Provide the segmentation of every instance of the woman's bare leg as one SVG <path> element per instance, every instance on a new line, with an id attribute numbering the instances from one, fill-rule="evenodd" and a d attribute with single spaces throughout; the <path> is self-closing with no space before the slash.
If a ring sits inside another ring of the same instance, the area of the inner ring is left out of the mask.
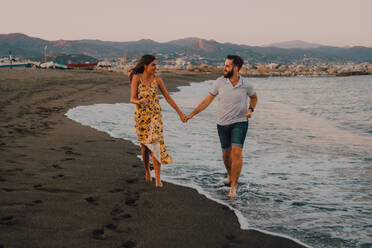
<path id="1" fill-rule="evenodd" d="M 155 172 L 156 187 L 163 187 L 163 185 L 161 181 L 160 175 L 161 169 L 161 164 L 158 162 L 153 153 L 152 154 L 152 159 Z"/>
<path id="2" fill-rule="evenodd" d="M 141 146 L 141 152 L 144 166 L 145 170 L 145 177 L 146 181 L 152 181 L 150 165 L 149 161 L 149 157 L 150 151 L 144 144 L 140 144 Z"/>

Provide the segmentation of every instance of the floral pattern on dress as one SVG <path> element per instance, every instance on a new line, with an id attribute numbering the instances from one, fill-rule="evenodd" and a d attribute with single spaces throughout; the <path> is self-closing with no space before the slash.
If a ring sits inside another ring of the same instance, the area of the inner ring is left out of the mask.
<path id="1" fill-rule="evenodd" d="M 163 130 L 163 125 L 161 113 L 161 108 L 158 97 L 158 85 L 155 79 L 154 79 L 151 84 L 147 86 L 140 80 L 138 84 L 137 95 L 138 100 L 144 99 L 148 99 L 148 104 L 137 104 L 135 111 L 135 127 L 137 135 L 138 141 L 143 144 L 147 144 L 160 143 L 160 164 L 167 164 L 172 162 L 172 159 L 164 143 Z"/>

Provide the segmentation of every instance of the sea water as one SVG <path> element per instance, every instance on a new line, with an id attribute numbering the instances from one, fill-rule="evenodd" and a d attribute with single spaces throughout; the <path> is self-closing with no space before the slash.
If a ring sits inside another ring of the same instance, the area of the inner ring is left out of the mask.
<path id="1" fill-rule="evenodd" d="M 258 104 L 249 123 L 249 128 L 243 153 L 243 167 L 239 181 L 238 198 L 232 200 L 227 197 L 229 188 L 221 186 L 221 182 L 226 178 L 216 126 L 217 101 L 187 123 L 183 124 L 174 110 L 162 98 L 161 102 L 164 126 L 165 141 L 176 163 L 162 166 L 162 176 L 163 180 L 195 188 L 201 193 L 235 210 L 243 229 L 254 228 L 291 237 L 313 247 L 372 247 L 372 76 L 355 76 L 341 78 L 335 77 L 256 78 L 249 79 L 254 86 L 258 96 Z M 126 139 L 138 144 L 134 127 L 134 104 L 99 104 L 88 106 L 80 106 L 68 111 L 67 116 L 76 121 L 108 133 L 114 137 Z M 213 81 L 206 81 L 179 88 L 178 92 L 171 94 L 184 113 L 190 113 L 208 93 Z"/>

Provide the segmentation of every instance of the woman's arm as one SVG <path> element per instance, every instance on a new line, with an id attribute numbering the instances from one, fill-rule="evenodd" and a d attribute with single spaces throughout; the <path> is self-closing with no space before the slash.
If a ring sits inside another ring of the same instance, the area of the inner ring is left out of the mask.
<path id="1" fill-rule="evenodd" d="M 131 82 L 131 95 L 130 102 L 134 104 L 145 104 L 149 101 L 146 99 L 144 99 L 138 100 L 137 95 L 137 90 L 139 79 L 139 75 L 135 74 L 136 75 L 133 75 Z"/>
<path id="2" fill-rule="evenodd" d="M 170 95 L 165 86 L 163 80 L 159 77 L 157 77 L 157 81 L 161 91 L 164 97 L 168 103 L 179 115 L 183 115 L 182 111 L 179 108 L 175 102 Z"/>

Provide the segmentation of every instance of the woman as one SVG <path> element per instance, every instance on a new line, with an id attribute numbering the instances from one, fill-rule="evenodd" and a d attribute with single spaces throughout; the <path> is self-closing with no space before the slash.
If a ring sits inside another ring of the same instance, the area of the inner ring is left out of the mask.
<path id="1" fill-rule="evenodd" d="M 175 110 L 179 115 L 182 122 L 186 122 L 186 117 L 181 111 L 169 94 L 162 79 L 155 74 L 157 67 L 157 63 L 156 58 L 152 55 L 143 55 L 134 68 L 130 71 L 129 75 L 131 82 L 131 103 L 136 104 L 135 115 L 135 128 L 137 133 L 138 141 L 140 142 L 143 161 L 145 169 L 145 177 L 146 181 L 152 181 L 150 171 L 149 156 L 151 151 L 152 155 L 152 158 L 155 174 L 156 187 L 163 187 L 160 177 L 161 164 L 167 164 L 172 162 L 172 159 L 164 143 L 163 132 L 163 127 L 160 103 L 157 95 L 158 87 L 166 100 Z"/>

